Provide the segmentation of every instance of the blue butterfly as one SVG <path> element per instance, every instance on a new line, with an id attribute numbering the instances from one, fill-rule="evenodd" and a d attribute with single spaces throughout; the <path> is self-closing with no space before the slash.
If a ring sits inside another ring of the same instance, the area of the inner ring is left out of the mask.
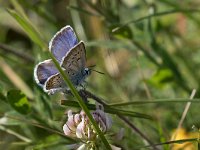
<path id="1" fill-rule="evenodd" d="M 86 62 L 86 53 L 85 46 L 83 42 L 83 41 L 78 42 L 77 38 L 73 30 L 70 26 L 66 26 L 61 29 L 61 30 L 57 32 L 51 40 L 49 44 L 49 49 L 59 63 L 61 67 L 69 77 L 74 86 L 76 87 L 82 84 L 86 77 L 90 74 L 90 70 L 86 67 L 85 68 Z M 53 94 L 56 92 L 61 91 L 65 91 L 69 90 L 62 77 L 51 59 L 49 59 L 44 61 L 37 64 L 34 70 L 34 78 L 37 84 L 43 87 L 43 90 L 49 94 Z"/>

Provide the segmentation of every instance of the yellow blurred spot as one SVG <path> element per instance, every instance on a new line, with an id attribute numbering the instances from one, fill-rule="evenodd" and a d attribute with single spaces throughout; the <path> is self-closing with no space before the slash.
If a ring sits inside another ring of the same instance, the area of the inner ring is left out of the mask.
<path id="1" fill-rule="evenodd" d="M 124 74 L 130 67 L 130 63 L 129 65 L 128 61 L 131 56 L 130 52 L 126 51 L 128 50 L 122 49 L 114 52 L 110 52 L 106 54 L 105 54 L 104 58 L 106 66 L 106 68 L 109 74 L 110 75 L 115 78 L 119 78 L 123 76 L 123 72 Z"/>
<path id="2" fill-rule="evenodd" d="M 187 132 L 184 128 L 180 128 L 180 129 L 174 131 L 172 135 L 172 139 L 175 140 L 179 140 L 188 139 L 197 138 L 199 137 L 199 133 L 197 132 Z M 196 144 L 198 143 L 190 142 L 186 142 L 178 144 L 173 144 L 172 146 L 172 150 L 197 150 L 197 146 Z"/>

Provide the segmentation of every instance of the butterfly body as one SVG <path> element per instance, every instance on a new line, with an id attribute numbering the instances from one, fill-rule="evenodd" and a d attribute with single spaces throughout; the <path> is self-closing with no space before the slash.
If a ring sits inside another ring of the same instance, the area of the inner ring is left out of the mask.
<path id="1" fill-rule="evenodd" d="M 69 26 L 67 26 L 63 28 L 57 33 L 55 35 L 50 42 L 49 47 L 50 50 L 60 64 L 61 67 L 68 76 L 71 81 L 75 87 L 76 87 L 82 84 L 82 83 L 85 79 L 90 73 L 89 68 L 85 67 L 86 63 L 86 54 L 85 47 L 83 41 L 80 41 L 79 44 L 73 29 Z M 45 92 L 50 93 L 48 94 L 53 94 L 58 91 L 64 91 L 69 90 L 62 77 L 55 66 L 52 60 L 50 59 L 42 62 L 37 65 L 36 66 L 34 72 L 34 77 L 38 85 L 42 86 Z"/>
<path id="2" fill-rule="evenodd" d="M 90 73 L 86 71 L 89 69 L 88 68 L 84 68 L 86 69 L 82 70 L 73 76 L 72 77 L 71 79 L 70 79 L 75 86 L 77 86 L 81 84 Z"/>

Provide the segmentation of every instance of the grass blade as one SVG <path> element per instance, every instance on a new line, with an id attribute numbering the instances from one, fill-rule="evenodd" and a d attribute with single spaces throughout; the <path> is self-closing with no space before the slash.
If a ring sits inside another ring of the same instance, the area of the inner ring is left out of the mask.
<path id="1" fill-rule="evenodd" d="M 194 12 L 198 13 L 200 10 L 196 9 L 185 9 L 187 10 L 181 9 L 173 9 L 175 10 L 171 10 L 160 12 L 153 14 L 148 15 L 143 17 L 141 17 L 137 19 L 132 20 L 127 22 L 122 25 L 120 25 L 120 26 L 113 29 L 112 32 L 117 32 L 115 31 L 119 30 L 124 27 L 132 23 L 137 23 L 144 20 L 149 19 L 151 17 L 157 17 L 161 16 L 166 15 L 177 13 L 194 13 Z"/>
<path id="2" fill-rule="evenodd" d="M 8 9 L 8 13 L 17 21 L 24 30 L 28 36 L 29 36 L 32 41 L 38 45 L 43 49 L 46 49 L 47 47 L 47 46 L 44 42 L 42 38 L 41 38 L 39 33 L 36 30 L 26 19 L 19 15 L 16 11 Z"/>
<path id="3" fill-rule="evenodd" d="M 196 103 L 200 103 L 200 99 L 196 99 L 198 98 L 192 100 L 188 98 L 176 98 L 172 99 L 157 99 L 150 101 L 136 101 L 121 103 L 117 103 L 109 104 L 109 106 L 119 106 L 134 105 L 148 104 L 159 103 L 176 103 L 174 102 L 178 103 L 182 103 L 180 102 L 184 103 L 191 102 Z"/>
<path id="4" fill-rule="evenodd" d="M 10 129 L 8 129 L 5 127 L 0 125 L 0 130 L 4 131 L 10 134 L 15 136 L 21 140 L 26 142 L 27 143 L 31 143 L 32 141 L 26 137 L 23 137 L 25 136 L 18 134 L 20 133 L 17 133 L 14 131 Z"/>
<path id="5" fill-rule="evenodd" d="M 138 150 L 143 149 L 141 148 L 146 148 L 154 146 L 157 146 L 169 144 L 180 144 L 181 142 L 181 144 L 185 142 L 196 142 L 199 140 L 196 138 L 191 138 L 193 139 L 189 139 L 177 140 L 165 142 L 152 145 L 149 145 L 136 148 Z"/>

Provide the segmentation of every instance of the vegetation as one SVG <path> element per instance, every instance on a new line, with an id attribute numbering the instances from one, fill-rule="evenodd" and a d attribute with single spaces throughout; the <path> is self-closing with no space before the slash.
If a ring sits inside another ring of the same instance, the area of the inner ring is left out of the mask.
<path id="1" fill-rule="evenodd" d="M 98 141 L 101 145 L 95 145 L 92 149 L 107 149 L 111 146 L 129 150 L 138 149 L 189 149 L 194 150 L 199 148 L 199 134 L 200 119 L 198 115 L 200 103 L 200 58 L 199 44 L 200 24 L 200 2 L 196 0 L 175 1 L 171 0 L 114 0 L 110 1 L 104 0 L 62 0 L 58 1 L 36 0 L 29 1 L 25 0 L 10 0 L 8 1 L 0 1 L 0 96 L 0 149 L 11 149 L 15 150 L 28 149 L 70 149 L 74 144 L 81 143 L 80 139 L 70 136 L 66 136 L 63 131 L 63 125 L 68 121 L 70 114 L 68 110 L 72 110 L 74 114 L 79 114 L 83 109 L 94 128 L 94 133 L 98 135 Z M 84 41 L 86 46 L 87 66 L 94 70 L 86 80 L 85 90 L 76 90 L 66 74 L 62 73 L 62 69 L 57 65 L 66 83 L 71 88 L 71 93 L 65 94 L 59 92 L 50 96 L 36 84 L 33 74 L 36 64 L 50 58 L 56 61 L 48 49 L 49 42 L 56 32 L 66 25 L 70 25 L 74 30 L 80 41 Z M 112 119 L 112 126 L 109 131 L 104 132 L 91 112 L 96 110 L 95 102 L 102 103 L 104 110 Z"/>

